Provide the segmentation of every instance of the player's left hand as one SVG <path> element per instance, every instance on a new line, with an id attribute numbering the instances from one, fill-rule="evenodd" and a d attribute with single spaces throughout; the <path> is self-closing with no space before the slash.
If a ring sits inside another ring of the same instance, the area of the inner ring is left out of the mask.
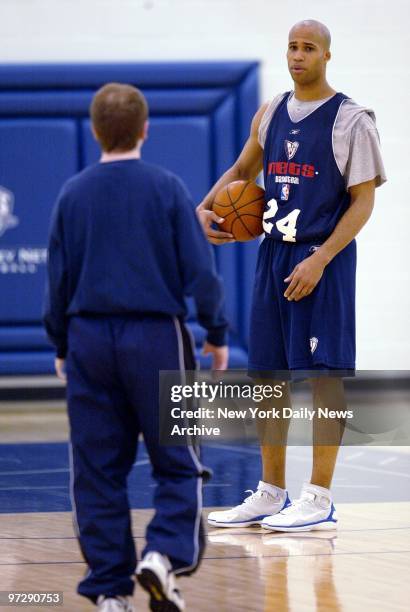
<path id="1" fill-rule="evenodd" d="M 224 371 L 228 368 L 229 351 L 228 346 L 217 346 L 213 345 L 206 341 L 205 341 L 203 346 L 202 353 L 204 355 L 212 355 L 212 363 L 211 368 L 213 371 L 220 370 Z"/>
<path id="2" fill-rule="evenodd" d="M 307 296 L 312 292 L 321 278 L 325 269 L 325 265 L 322 260 L 317 257 L 313 254 L 297 264 L 291 273 L 284 281 L 289 284 L 283 296 L 289 300 L 287 301 L 298 301 Z"/>
<path id="3" fill-rule="evenodd" d="M 55 360 L 55 369 L 57 377 L 64 382 L 66 382 L 67 376 L 66 378 L 65 363 L 65 359 L 57 358 Z"/>

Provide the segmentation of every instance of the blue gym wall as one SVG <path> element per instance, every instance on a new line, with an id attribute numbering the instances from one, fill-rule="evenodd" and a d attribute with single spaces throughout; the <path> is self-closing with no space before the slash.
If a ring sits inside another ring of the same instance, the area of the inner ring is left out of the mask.
<path id="1" fill-rule="evenodd" d="M 0 374 L 39 374 L 53 372 L 53 353 L 40 323 L 45 281 L 46 246 L 50 213 L 62 182 L 85 166 L 98 160 L 99 150 L 91 135 L 87 111 L 93 94 L 105 81 L 131 82 L 142 89 L 150 106 L 150 136 L 143 149 L 143 158 L 163 165 L 181 176 L 187 184 L 196 202 L 200 201 L 215 181 L 235 160 L 247 137 L 251 120 L 258 106 L 258 64 L 254 62 L 197 63 L 14 65 L 0 65 Z M 249 304 L 257 247 L 254 243 L 227 245 L 215 249 L 218 268 L 225 282 L 228 312 L 231 324 L 231 367 L 245 367 L 246 361 Z M 205 334 L 195 321 L 194 309 L 190 303 L 189 323 L 199 347 Z"/>

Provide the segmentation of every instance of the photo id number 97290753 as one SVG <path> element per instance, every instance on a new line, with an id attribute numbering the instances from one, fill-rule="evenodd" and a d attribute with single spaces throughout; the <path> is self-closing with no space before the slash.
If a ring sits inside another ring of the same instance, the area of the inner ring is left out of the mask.
<path id="1" fill-rule="evenodd" d="M 0 606 L 34 606 L 38 608 L 39 605 L 44 606 L 58 606 L 63 605 L 63 592 L 49 591 L 0 591 Z"/>

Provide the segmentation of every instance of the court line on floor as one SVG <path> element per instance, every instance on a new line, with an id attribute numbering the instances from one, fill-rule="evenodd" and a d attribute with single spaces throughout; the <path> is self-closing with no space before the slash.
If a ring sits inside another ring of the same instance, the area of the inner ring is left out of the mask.
<path id="1" fill-rule="evenodd" d="M 68 484 L 64 485 L 54 485 L 32 486 L 5 487 L 0 487 L 0 491 L 4 491 L 35 490 L 45 490 L 66 489 L 69 493 L 69 485 Z M 231 484 L 227 484 L 221 483 L 222 484 L 214 483 L 210 483 L 208 484 L 203 484 L 204 488 L 214 487 L 215 488 L 220 488 L 233 486 Z M 158 487 L 157 483 L 152 483 L 147 486 L 150 488 Z"/>
<path id="2" fill-rule="evenodd" d="M 403 477 L 409 479 L 410 479 L 410 473 L 400 472 L 389 470 L 382 469 L 378 468 L 373 468 L 365 466 L 348 463 L 341 461 L 337 462 L 337 467 L 345 467 L 358 470 L 363 471 L 386 475 Z M 247 454 L 260 455 L 259 450 L 247 449 L 242 449 L 227 445 L 218 445 L 218 448 L 235 452 L 244 452 Z M 297 456 L 292 458 L 292 459 L 305 462 L 306 458 Z"/>
<path id="3" fill-rule="evenodd" d="M 397 461 L 398 456 L 393 456 L 395 457 L 389 457 L 384 459 L 380 461 L 379 460 L 379 465 L 386 465 L 394 462 Z"/>
<path id="4" fill-rule="evenodd" d="M 256 555 L 236 556 L 214 557 L 203 556 L 203 560 L 224 560 L 247 559 L 284 558 L 307 557 L 317 557 L 322 556 L 333 557 L 353 555 L 369 555 L 392 554 L 410 554 L 410 550 L 396 551 L 391 550 L 385 551 L 367 551 L 335 552 L 332 549 L 332 552 L 328 553 L 300 554 L 294 554 L 290 555 L 286 553 L 282 555 Z"/>
<path id="5" fill-rule="evenodd" d="M 345 459 L 345 461 L 350 461 L 360 457 L 364 454 L 364 451 L 360 451 L 347 456 Z"/>
<path id="6" fill-rule="evenodd" d="M 65 468 L 44 469 L 32 470 L 24 470 L 8 471 L 4 472 L 4 471 L 0 472 L 0 476 L 26 475 L 42 474 L 53 473 L 69 473 L 69 467 Z M 149 459 L 140 460 L 134 463 L 133 467 L 137 466 L 146 465 L 150 463 Z"/>
<path id="7" fill-rule="evenodd" d="M 27 491 L 32 490 L 46 490 L 65 489 L 69 492 L 69 485 L 45 485 L 43 486 L 30 486 L 8 487 L 0 487 L 0 491 L 14 491 L 23 490 Z"/>
<path id="8" fill-rule="evenodd" d="M 282 558 L 309 557 L 317 557 L 322 556 L 333 557 L 353 555 L 372 555 L 395 554 L 410 554 L 410 550 L 396 551 L 388 550 L 390 551 L 363 551 L 341 552 L 338 553 L 333 551 L 330 553 L 302 554 L 297 554 L 291 555 L 287 554 L 279 555 L 257 555 L 235 556 L 213 557 L 204 556 L 201 561 L 212 560 L 240 560 L 253 559 Z M 0 566 L 16 566 L 39 565 L 49 565 L 72 564 L 80 564 L 85 565 L 85 561 L 59 561 L 31 562 L 4 563 L 0 563 Z"/>
<path id="9" fill-rule="evenodd" d="M 337 488 L 346 488 L 350 489 L 354 488 L 361 489 L 379 489 L 383 488 L 382 485 L 376 485 L 356 484 L 338 484 L 334 483 L 333 485 L 332 483 L 332 489 Z"/>
<path id="10" fill-rule="evenodd" d="M 0 536 L 0 541 L 5 540 L 77 540 L 76 536 L 29 536 L 25 537 L 21 536 L 16 537 L 6 536 Z M 410 525 L 405 527 L 393 527 L 361 529 L 338 529 L 335 533 L 335 537 L 342 533 L 359 532 L 364 533 L 378 531 L 385 531 L 410 530 Z M 224 531 L 218 531 L 219 535 L 228 534 L 236 536 L 250 536 L 273 535 L 274 532 L 250 530 L 245 532 L 239 532 L 232 533 Z M 297 540 L 301 538 L 306 539 L 318 539 L 317 536 L 303 536 L 287 533 L 286 537 Z M 145 539 L 145 536 L 133 536 L 133 540 Z M 275 532 L 279 534 L 277 538 L 279 541 L 283 536 L 283 532 Z M 217 535 L 216 533 L 211 533 L 212 536 Z M 321 540 L 326 540 L 326 538 L 319 538 Z M 205 534 L 209 537 L 210 533 Z M 0 522 L 1 520 L 1 513 L 0 515 Z M 298 532 L 299 534 L 303 532 Z"/>

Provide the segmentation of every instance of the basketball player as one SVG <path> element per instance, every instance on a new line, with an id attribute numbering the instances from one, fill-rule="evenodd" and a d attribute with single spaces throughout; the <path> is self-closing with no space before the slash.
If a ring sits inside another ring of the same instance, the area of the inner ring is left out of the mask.
<path id="1" fill-rule="evenodd" d="M 354 371 L 355 365 L 355 282 L 356 252 L 355 237 L 370 217 L 373 208 L 375 188 L 385 181 L 374 114 L 330 86 L 326 78 L 326 68 L 330 57 L 330 34 L 326 26 L 316 21 L 299 22 L 290 30 L 287 54 L 288 68 L 294 83 L 294 91 L 280 94 L 259 109 L 252 122 L 250 135 L 237 161 L 219 180 L 197 209 L 211 243 L 234 242 L 231 234 L 213 229 L 212 224 L 222 222 L 210 209 L 215 195 L 225 184 L 238 179 L 255 179 L 263 167 L 266 195 L 266 203 L 263 221 L 265 236 L 259 250 L 251 316 L 249 356 L 249 369 L 254 372 L 271 372 L 286 370 L 315 370 L 319 375 L 311 377 L 314 409 L 331 404 L 344 405 L 343 382 L 332 370 Z M 337 520 L 330 489 L 339 445 L 343 434 L 343 423 L 329 421 L 325 425 L 316 418 L 314 422 L 313 470 L 310 481 L 304 484 L 300 498 L 290 503 L 285 483 L 286 424 L 281 423 L 283 444 L 262 444 L 263 475 L 256 491 L 232 510 L 211 513 L 207 519 L 212 526 L 231 527 L 259 524 L 271 530 L 292 531 L 335 528 Z"/>
<path id="2" fill-rule="evenodd" d="M 202 479 L 208 474 L 191 446 L 159 446 L 159 370 L 195 369 L 192 345 L 182 321 L 185 314 L 184 295 L 189 294 L 195 298 L 199 322 L 209 331 L 203 350 L 213 356 L 213 369 L 227 368 L 226 328 L 221 285 L 215 272 L 210 249 L 185 186 L 174 174 L 141 160 L 141 147 L 147 135 L 147 104 L 141 92 L 132 86 L 112 83 L 98 90 L 91 104 L 92 129 L 103 150 L 100 162 L 83 170 L 64 185 L 54 210 L 49 244 L 48 291 L 45 314 L 46 329 L 57 350 L 56 373 L 63 379 L 66 364 L 68 411 L 71 432 L 72 498 L 76 531 L 88 570 L 77 591 L 97 604 L 102 612 L 131 611 L 136 559 L 127 494 L 127 477 L 134 465 L 139 433 L 143 434 L 157 484 L 155 491 L 155 513 L 146 530 L 146 546 L 136 572 L 140 583 L 151 595 L 151 610 L 184 610 L 184 602 L 173 577 L 194 572 L 203 553 L 204 539 L 201 518 Z"/>

